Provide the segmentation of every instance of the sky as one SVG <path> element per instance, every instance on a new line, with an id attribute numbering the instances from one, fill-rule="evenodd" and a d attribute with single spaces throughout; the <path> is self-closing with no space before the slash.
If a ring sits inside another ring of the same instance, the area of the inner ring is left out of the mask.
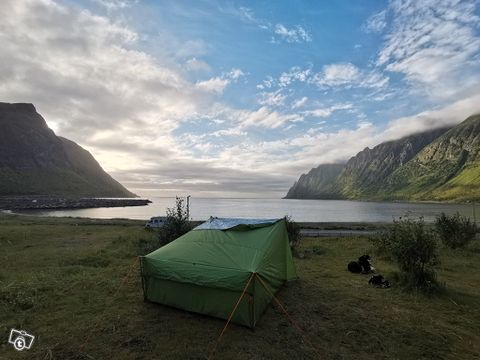
<path id="1" fill-rule="evenodd" d="M 90 151 L 106 171 L 128 188 L 141 196 L 282 197 L 301 174 L 320 164 L 346 161 L 364 148 L 424 130 L 458 123 L 480 110 L 480 3 L 469 0 L 262 1 L 166 0 L 1 0 L 0 8 L 0 102 L 32 102 L 56 134 L 71 139 Z"/>

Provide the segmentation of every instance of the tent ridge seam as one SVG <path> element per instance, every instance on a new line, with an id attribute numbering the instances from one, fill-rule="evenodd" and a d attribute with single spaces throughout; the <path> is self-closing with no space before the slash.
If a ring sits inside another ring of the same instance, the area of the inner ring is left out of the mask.
<path id="1" fill-rule="evenodd" d="M 253 271 L 249 269 L 235 268 L 226 267 L 222 266 L 217 266 L 198 262 L 182 261 L 172 260 L 168 259 L 149 259 L 149 261 L 158 262 L 167 262 L 183 264 L 197 265 L 214 268 L 219 269 L 226 269 L 244 273 L 252 273 Z"/>

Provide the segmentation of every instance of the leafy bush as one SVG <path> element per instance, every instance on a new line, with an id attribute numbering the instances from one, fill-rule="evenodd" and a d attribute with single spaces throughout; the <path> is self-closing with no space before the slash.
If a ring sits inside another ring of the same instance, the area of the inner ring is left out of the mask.
<path id="1" fill-rule="evenodd" d="M 391 237 L 388 232 L 381 233 L 380 235 L 374 235 L 370 237 L 369 238 L 370 243 L 371 241 L 373 247 L 373 251 L 380 257 L 384 258 L 382 259 L 390 260 L 392 256 L 391 255 L 391 245 L 390 241 Z"/>
<path id="2" fill-rule="evenodd" d="M 378 247 L 376 250 L 388 255 L 397 262 L 400 271 L 399 278 L 400 283 L 407 288 L 430 289 L 436 287 L 436 275 L 434 267 L 438 262 L 437 247 L 434 231 L 426 227 L 423 218 L 416 220 L 407 217 L 403 219 L 395 220 L 393 226 L 387 230 L 381 237 L 374 242 Z"/>
<path id="3" fill-rule="evenodd" d="M 158 236 L 161 243 L 163 245 L 167 244 L 181 236 L 191 230 L 193 227 L 188 217 L 189 216 L 185 202 L 183 198 L 176 197 L 176 202 L 175 207 L 171 208 L 167 208 L 166 213 L 167 217 L 165 223 L 163 227 L 159 228 L 158 232 Z"/>
<path id="4" fill-rule="evenodd" d="M 451 249 L 462 248 L 466 246 L 476 237 L 477 227 L 469 218 L 461 216 L 458 212 L 455 215 L 449 216 L 443 213 L 436 218 L 435 225 L 436 230 L 443 244 Z"/>
<path id="5" fill-rule="evenodd" d="M 285 216 L 285 219 L 289 242 L 291 249 L 295 252 L 301 240 L 300 227 L 297 223 L 292 220 L 290 216 Z"/>
<path id="6" fill-rule="evenodd" d="M 138 250 L 140 255 L 145 255 L 171 242 L 191 230 L 193 226 L 188 217 L 188 212 L 184 198 L 176 197 L 176 202 L 174 207 L 166 209 L 166 219 L 162 227 L 158 228 L 156 237 L 152 238 L 141 238 L 138 242 Z"/>

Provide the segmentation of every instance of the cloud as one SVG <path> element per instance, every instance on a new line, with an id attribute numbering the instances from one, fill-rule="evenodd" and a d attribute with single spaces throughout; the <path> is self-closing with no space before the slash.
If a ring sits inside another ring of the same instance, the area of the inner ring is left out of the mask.
<path id="1" fill-rule="evenodd" d="M 261 92 L 259 95 L 258 103 L 261 105 L 274 106 L 280 106 L 284 105 L 284 102 L 287 96 L 287 95 L 282 94 L 282 89 L 272 92 Z"/>
<path id="2" fill-rule="evenodd" d="M 275 84 L 276 83 L 275 79 L 271 76 L 267 76 L 267 78 L 261 82 L 263 83 L 261 84 L 257 84 L 256 87 L 258 89 L 262 89 L 260 90 L 272 88 Z"/>
<path id="3" fill-rule="evenodd" d="M 446 99 L 452 99 L 469 91 L 476 87 L 480 78 L 480 40 L 477 30 L 480 23 L 480 17 L 475 14 L 476 2 L 468 0 L 464 1 L 437 0 L 417 1 L 395 0 L 390 3 L 388 10 L 391 14 L 392 22 L 385 36 L 385 42 L 378 55 L 377 66 L 384 66 L 386 70 L 402 74 L 418 93 L 428 94 L 431 98 Z"/>
<path id="4" fill-rule="evenodd" d="M 328 117 L 334 112 L 339 110 L 343 110 L 352 109 L 354 105 L 347 103 L 345 104 L 337 104 L 329 107 L 323 108 L 319 108 L 302 112 L 306 116 L 317 117 L 321 118 Z"/>
<path id="5" fill-rule="evenodd" d="M 174 55 L 179 58 L 186 58 L 199 56 L 204 54 L 208 52 L 209 46 L 206 42 L 200 39 L 181 41 L 176 39 L 170 34 L 162 34 L 160 40 L 162 40 L 162 46 L 168 45 L 174 49 Z M 173 40 L 173 44 L 168 43 Z"/>
<path id="6" fill-rule="evenodd" d="M 386 17 L 387 13 L 386 10 L 384 10 L 377 13 L 376 13 L 369 17 L 364 25 L 362 25 L 362 30 L 368 33 L 380 33 L 387 25 Z"/>
<path id="7" fill-rule="evenodd" d="M 389 78 L 374 70 L 370 71 L 363 71 L 351 63 L 335 63 L 326 65 L 323 67 L 322 71 L 314 75 L 310 81 L 321 87 L 346 87 L 381 88 L 386 86 L 389 82 Z"/>
<path id="8" fill-rule="evenodd" d="M 459 122 L 472 113 L 480 111 L 480 98 L 476 97 L 433 111 L 420 113 L 416 116 L 395 119 L 383 127 L 375 126 L 368 118 L 358 122 L 355 128 L 335 131 L 325 131 L 317 127 L 293 136 L 271 141 L 253 139 L 247 135 L 245 129 L 252 126 L 269 129 L 273 126 L 282 126 L 296 119 L 287 119 L 265 107 L 253 112 L 236 111 L 225 117 L 250 122 L 246 124 L 240 123 L 229 131 L 220 131 L 210 136 L 230 136 L 239 140 L 238 144 L 230 143 L 205 159 L 198 159 L 193 162 L 188 158 L 179 157 L 174 162 L 164 161 L 160 164 L 156 163 L 142 169 L 120 172 L 119 178 L 144 175 L 138 182 L 126 182 L 131 188 L 142 190 L 161 189 L 162 194 L 173 194 L 180 189 L 187 192 L 196 191 L 206 195 L 232 194 L 232 189 L 246 196 L 260 194 L 264 196 L 283 196 L 288 188 L 298 176 L 302 172 L 323 163 L 344 162 L 366 147 L 372 147 L 382 142 L 408 135 L 412 133 Z M 185 139 L 190 146 L 207 151 L 211 141 L 207 135 Z M 340 104 L 332 108 L 350 108 L 349 104 Z M 200 185 L 193 185 L 192 180 L 202 181 Z M 152 154 L 150 149 L 150 156 L 158 159 L 158 154 Z M 269 123 L 261 123 L 265 118 L 269 118 Z M 224 112 L 233 110 L 222 108 Z M 317 114 L 323 116 L 326 112 Z"/>
<path id="9" fill-rule="evenodd" d="M 375 126 L 369 121 L 358 122 L 357 127 L 352 129 L 342 129 L 331 132 L 325 132 L 315 127 L 299 136 L 284 141 L 284 147 L 291 150 L 287 159 L 280 159 L 270 167 L 266 163 L 264 169 L 273 172 L 279 171 L 285 174 L 285 179 L 290 178 L 290 186 L 299 174 L 321 164 L 346 162 L 350 158 L 366 147 L 373 147 L 383 142 L 395 139 L 415 133 L 445 126 L 452 126 L 462 121 L 469 115 L 480 112 L 480 96 L 476 96 L 462 100 L 447 106 L 434 110 L 422 112 L 414 116 L 398 118 L 391 121 L 384 127 Z M 263 147 L 278 147 L 278 144 L 264 143 Z M 252 159 L 248 161 L 256 161 Z"/>
<path id="10" fill-rule="evenodd" d="M 154 126 L 165 133 L 173 130 L 181 119 L 201 109 L 208 97 L 183 78 L 181 73 L 172 67 L 162 65 L 162 60 L 131 48 L 138 39 L 138 34 L 125 25 L 91 13 L 86 10 L 78 11 L 49 0 L 37 1 L 1 1 L 0 12 L 3 19 L 1 24 L 0 43 L 3 50 L 0 54 L 0 66 L 9 71 L 2 71 L 2 80 L 0 84 L 0 96 L 7 101 L 24 101 L 34 103 L 47 119 L 56 124 L 56 128 L 64 135 L 80 142 L 87 140 L 96 132 L 105 129 L 130 130 L 135 134 L 143 127 Z"/>
<path id="11" fill-rule="evenodd" d="M 317 85 L 319 88 L 324 89 L 333 87 L 350 88 L 360 88 L 381 89 L 387 87 L 390 79 L 377 70 L 362 70 L 351 63 L 334 63 L 323 66 L 322 71 L 318 72 L 314 72 L 311 65 L 305 68 L 299 66 L 295 66 L 284 72 L 276 79 L 270 76 L 256 87 L 260 89 L 271 88 L 277 86 L 282 88 L 286 88 L 295 82 Z"/>
<path id="12" fill-rule="evenodd" d="M 199 89 L 204 90 L 208 92 L 214 92 L 219 94 L 223 93 L 223 92 L 226 87 L 230 82 L 230 79 L 222 77 L 215 77 L 210 79 L 198 82 L 197 81 L 196 87 Z"/>
<path id="13" fill-rule="evenodd" d="M 185 62 L 184 66 L 187 71 L 196 72 L 206 72 L 211 71 L 211 67 L 205 62 L 196 58 L 197 57 L 194 57 L 189 59 Z"/>
<path id="14" fill-rule="evenodd" d="M 307 103 L 308 99 L 308 97 L 304 96 L 306 97 L 303 97 L 294 101 L 291 106 L 292 109 L 296 109 L 302 107 Z"/>
<path id="15" fill-rule="evenodd" d="M 249 8 L 245 7 L 241 7 L 237 10 L 241 17 L 242 17 L 246 20 L 252 22 L 259 22 L 259 21 L 255 16 L 254 11 Z"/>
<path id="16" fill-rule="evenodd" d="M 312 37 L 310 33 L 306 31 L 303 27 L 297 25 L 289 29 L 282 24 L 276 24 L 274 29 L 274 33 L 278 35 L 283 40 L 289 43 L 295 43 L 310 42 L 312 41 Z"/>
<path id="17" fill-rule="evenodd" d="M 247 132 L 240 130 L 242 129 L 238 127 L 234 128 L 236 127 L 222 130 L 218 130 L 214 132 L 211 133 L 211 135 L 216 137 L 231 136 L 246 136 L 247 134 Z"/>
<path id="18" fill-rule="evenodd" d="M 350 63 L 341 63 L 337 64 L 324 65 L 323 72 L 318 78 L 317 83 L 324 85 L 332 86 L 336 86 L 341 85 L 350 84 L 357 81 L 360 76 L 360 72 L 357 67 Z"/>
<path id="19" fill-rule="evenodd" d="M 309 79 L 313 71 L 309 68 L 305 69 L 303 69 L 300 67 L 296 66 L 291 68 L 288 72 L 283 72 L 280 76 L 278 80 L 278 85 L 282 87 L 285 87 L 289 85 L 294 81 L 305 82 Z"/>
<path id="20" fill-rule="evenodd" d="M 213 92 L 218 94 L 222 94 L 227 85 L 229 85 L 232 81 L 235 82 L 241 77 L 245 75 L 242 70 L 238 69 L 232 69 L 230 72 L 223 74 L 219 77 L 214 77 L 207 80 L 201 81 L 196 83 L 196 88 L 199 89 L 204 90 L 208 92 Z"/>
<path id="21" fill-rule="evenodd" d="M 232 146 L 222 150 L 218 156 L 218 163 L 230 162 L 234 167 L 241 166 L 245 169 L 256 169 L 257 173 L 252 173 L 251 176 L 260 178 L 265 174 L 276 177 L 279 182 L 278 196 L 283 196 L 293 182 L 301 172 L 322 163 L 343 162 L 350 157 L 367 146 L 372 145 L 372 140 L 375 136 L 375 129 L 371 124 L 362 123 L 353 129 L 344 129 L 334 132 L 324 132 L 318 129 L 292 137 L 276 140 L 255 142 L 247 141 L 241 144 Z"/>
<path id="22" fill-rule="evenodd" d="M 104 7 L 109 11 L 114 10 L 118 10 L 128 8 L 133 6 L 139 2 L 139 0 L 89 0 Z"/>
<path id="23" fill-rule="evenodd" d="M 196 158 L 184 159 L 189 147 L 178 141 L 174 132 L 185 121 L 213 111 L 215 103 L 211 92 L 224 87 L 222 80 L 228 83 L 236 81 L 244 75 L 240 69 L 234 69 L 220 76 L 220 81 L 213 80 L 199 87 L 184 78 L 181 66 L 172 65 L 171 59 L 159 54 L 155 57 L 135 49 L 139 35 L 127 25 L 104 16 L 98 16 L 87 10 L 66 6 L 50 0 L 37 0 L 15 1 L 0 1 L 0 15 L 3 19 L 0 25 L 0 95 L 2 101 L 17 102 L 32 102 L 58 134 L 74 140 L 91 151 L 107 171 L 127 173 L 140 166 L 145 169 L 154 168 L 159 161 L 175 163 L 180 158 L 195 164 Z"/>
<path id="24" fill-rule="evenodd" d="M 266 106 L 261 106 L 258 110 L 254 111 L 246 111 L 240 112 L 238 118 L 237 118 L 240 123 L 242 128 L 253 127 L 251 126 L 273 129 L 277 128 L 283 125 L 287 122 L 292 122 L 303 121 L 303 116 L 296 114 L 283 114 L 277 111 L 272 110 Z"/>
<path id="25" fill-rule="evenodd" d="M 232 69 L 231 71 L 224 75 L 227 78 L 233 80 L 237 80 L 242 77 L 246 75 L 242 70 L 238 69 Z"/>
<path id="26" fill-rule="evenodd" d="M 193 189 L 188 180 L 195 177 L 200 179 L 206 191 L 226 191 L 233 185 L 246 194 L 269 191 L 276 196 L 283 195 L 293 181 L 302 172 L 321 163 L 343 162 L 367 146 L 372 147 L 384 141 L 390 140 L 416 132 L 459 122 L 472 113 L 479 111 L 480 98 L 462 84 L 463 98 L 449 105 L 450 101 L 429 105 L 433 110 L 421 111 L 417 115 L 397 118 L 383 125 L 376 125 L 363 113 L 359 113 L 356 126 L 332 131 L 332 127 L 304 129 L 300 132 L 288 131 L 282 132 L 285 136 L 281 137 L 269 132 L 274 139 L 268 141 L 248 135 L 250 130 L 257 132 L 280 128 L 284 130 L 308 116 L 327 117 L 336 111 L 353 109 L 353 102 L 343 102 L 336 105 L 308 109 L 302 108 L 308 101 L 307 96 L 292 102 L 289 109 L 302 109 L 292 114 L 275 111 L 273 106 L 284 106 L 286 101 L 285 91 L 295 82 L 316 85 L 321 89 L 370 89 L 377 101 L 393 96 L 389 84 L 390 79 L 383 71 L 392 71 L 388 66 L 401 59 L 416 55 L 402 52 L 405 47 L 392 50 L 386 62 L 367 69 L 362 69 L 351 63 L 340 62 L 327 64 L 320 71 L 315 72 L 312 65 L 305 68 L 295 67 L 282 73 L 278 78 L 268 77 L 256 87 L 261 90 L 261 108 L 254 110 L 231 109 L 223 107 L 211 113 L 211 117 L 222 119 L 223 125 L 231 127 L 212 132 L 212 136 L 238 138 L 238 143 L 231 141 L 200 161 L 185 160 L 185 168 L 171 168 L 170 164 L 158 169 L 158 174 L 165 174 L 171 171 L 176 178 L 183 179 L 173 185 L 166 186 Z M 415 17 L 415 11 L 409 14 L 404 25 L 396 22 L 394 10 L 397 5 L 401 8 L 400 12 L 408 12 L 408 7 L 392 1 L 385 13 L 375 18 L 377 22 L 374 27 L 373 17 L 368 31 L 382 32 L 385 42 L 379 54 L 395 36 L 393 29 L 397 26 L 400 33 L 410 38 L 408 46 L 416 42 L 414 33 L 424 26 L 431 29 L 428 24 L 410 23 L 408 17 Z M 209 137 L 193 139 L 196 149 L 209 152 L 212 141 Z M 456 16 L 465 16 L 464 24 L 474 20 L 467 10 L 456 15 L 447 13 L 443 15 L 448 22 Z M 266 31 L 271 31 L 276 28 L 269 24 L 255 23 Z M 252 12 L 247 12 L 246 21 L 258 20 Z M 381 19 L 393 21 L 394 25 L 381 23 Z M 163 175 L 166 182 L 171 181 L 170 177 Z M 412 84 L 412 78 L 407 77 L 408 85 Z M 437 67 L 436 62 L 431 62 L 432 68 Z M 253 169 L 246 173 L 241 169 Z M 440 76 L 436 81 L 444 82 Z M 196 146 L 197 142 L 206 144 Z M 455 1 L 453 8 L 458 7 Z M 421 10 L 418 15 L 424 16 Z M 402 74 L 408 73 L 397 70 Z M 155 172 L 148 170 L 148 174 Z"/>
<path id="27" fill-rule="evenodd" d="M 160 48 L 148 54 L 141 43 L 142 35 L 129 26 L 124 17 L 100 16 L 88 10 L 49 0 L 0 1 L 0 96 L 3 101 L 33 103 L 59 135 L 70 138 L 90 150 L 105 168 L 134 191 L 155 191 L 164 196 L 185 192 L 209 195 L 232 194 L 282 196 L 300 172 L 324 162 L 344 161 L 366 146 L 373 146 L 383 141 L 421 130 L 457 122 L 474 112 L 480 111 L 478 94 L 459 83 L 463 97 L 451 105 L 420 112 L 417 116 L 401 117 L 384 126 L 374 125 L 367 115 L 356 115 L 361 121 L 347 130 L 332 126 L 304 128 L 315 121 L 303 121 L 307 116 L 318 117 L 317 125 L 337 110 L 353 111 L 353 102 L 339 97 L 336 105 L 314 107 L 316 97 L 309 95 L 293 100 L 293 94 L 299 94 L 288 88 L 295 83 L 326 89 L 368 88 L 379 97 L 387 93 L 388 78 L 380 72 L 392 64 L 403 63 L 415 55 L 391 49 L 385 62 L 372 69 L 361 69 L 351 63 L 326 64 L 318 73 L 313 70 L 313 64 L 304 68 L 294 67 L 280 74 L 279 78 L 268 77 L 256 87 L 261 91 L 260 104 L 250 109 L 232 107 L 222 102 L 222 94 L 229 85 L 246 82 L 248 74 L 237 68 L 217 75 L 204 59 L 213 45 L 197 39 L 181 41 L 165 31 L 158 36 L 158 43 L 167 43 L 175 52 Z M 468 10 L 461 13 L 442 13 L 445 19 L 471 27 L 475 18 Z M 384 30 L 386 48 L 394 38 L 387 26 Z M 275 27 L 266 23 L 258 23 L 280 39 L 287 42 L 274 32 Z M 244 11 L 244 21 L 253 21 L 255 14 Z M 466 63 L 466 69 L 472 70 L 473 54 Z M 396 2 L 387 11 L 395 11 Z"/>
<path id="28" fill-rule="evenodd" d="M 469 116 L 476 113 L 480 113 L 480 95 L 476 95 L 469 98 L 461 100 L 449 105 L 432 110 L 422 112 L 412 116 L 398 118 L 390 121 L 383 127 L 375 126 L 370 121 L 362 121 L 357 124 L 357 128 L 352 130 L 342 129 L 337 132 L 324 133 L 320 131 L 313 131 L 295 139 L 290 140 L 291 144 L 300 146 L 302 150 L 295 155 L 301 160 L 295 165 L 312 163 L 312 166 L 306 166 L 304 170 L 322 163 L 343 162 L 347 160 L 365 147 L 373 147 L 383 142 L 396 139 L 416 133 L 442 127 L 453 126 L 464 120 Z"/>
<path id="29" fill-rule="evenodd" d="M 247 7 L 241 7 L 237 8 L 232 6 L 220 7 L 222 12 L 235 16 L 246 23 L 253 24 L 262 30 L 272 33 L 271 43 L 279 43 L 283 41 L 289 43 L 299 43 L 310 42 L 313 40 L 310 32 L 300 25 L 294 25 L 290 28 L 280 23 L 274 25 L 270 22 L 264 19 L 257 17 L 252 9 Z"/>
<path id="30" fill-rule="evenodd" d="M 246 165 L 234 169 L 221 159 L 214 161 L 197 162 L 193 164 L 187 161 L 179 161 L 175 164 L 169 163 L 160 164 L 147 170 L 143 169 L 132 169 L 132 171 L 123 171 L 113 172 L 114 176 L 125 179 L 123 183 L 131 189 L 135 189 L 136 193 L 152 196 L 152 194 L 163 196 L 170 196 L 192 194 L 196 196 L 214 197 L 223 196 L 227 197 L 243 195 L 253 197 L 276 197 L 283 196 L 286 188 L 288 188 L 290 179 L 286 180 L 283 174 L 261 173 L 254 168 L 250 171 Z M 266 184 L 261 188 L 263 192 L 259 193 L 259 184 Z M 225 158 L 233 156 L 233 152 Z"/>
<path id="31" fill-rule="evenodd" d="M 455 125 L 464 120 L 471 115 L 480 113 L 480 93 L 473 96 L 460 100 L 446 106 L 436 109 L 422 112 L 413 116 L 402 117 L 389 122 L 386 128 L 382 133 L 382 137 L 385 141 L 398 138 L 419 132 L 442 127 Z"/>

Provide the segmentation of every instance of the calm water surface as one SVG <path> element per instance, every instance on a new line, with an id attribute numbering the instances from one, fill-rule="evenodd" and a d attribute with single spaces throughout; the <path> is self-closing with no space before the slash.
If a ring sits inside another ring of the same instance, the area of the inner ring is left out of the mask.
<path id="1" fill-rule="evenodd" d="M 371 202 L 328 200 L 255 199 L 210 198 L 191 198 L 190 205 L 190 213 L 193 220 L 206 220 L 209 216 L 251 218 L 274 218 L 289 215 L 296 221 L 323 222 L 390 222 L 395 217 L 403 216 L 408 213 L 414 216 L 423 216 L 426 221 L 433 221 L 436 215 L 442 212 L 452 214 L 458 211 L 463 215 L 473 218 L 474 207 L 470 204 L 405 203 Z M 106 208 L 44 211 L 28 212 L 44 216 L 66 216 L 100 218 L 114 218 L 147 219 L 153 216 L 160 216 L 165 215 L 165 209 L 175 206 L 175 198 L 152 197 L 153 203 L 147 206 L 135 207 Z M 480 214 L 480 207 L 476 212 Z"/>

